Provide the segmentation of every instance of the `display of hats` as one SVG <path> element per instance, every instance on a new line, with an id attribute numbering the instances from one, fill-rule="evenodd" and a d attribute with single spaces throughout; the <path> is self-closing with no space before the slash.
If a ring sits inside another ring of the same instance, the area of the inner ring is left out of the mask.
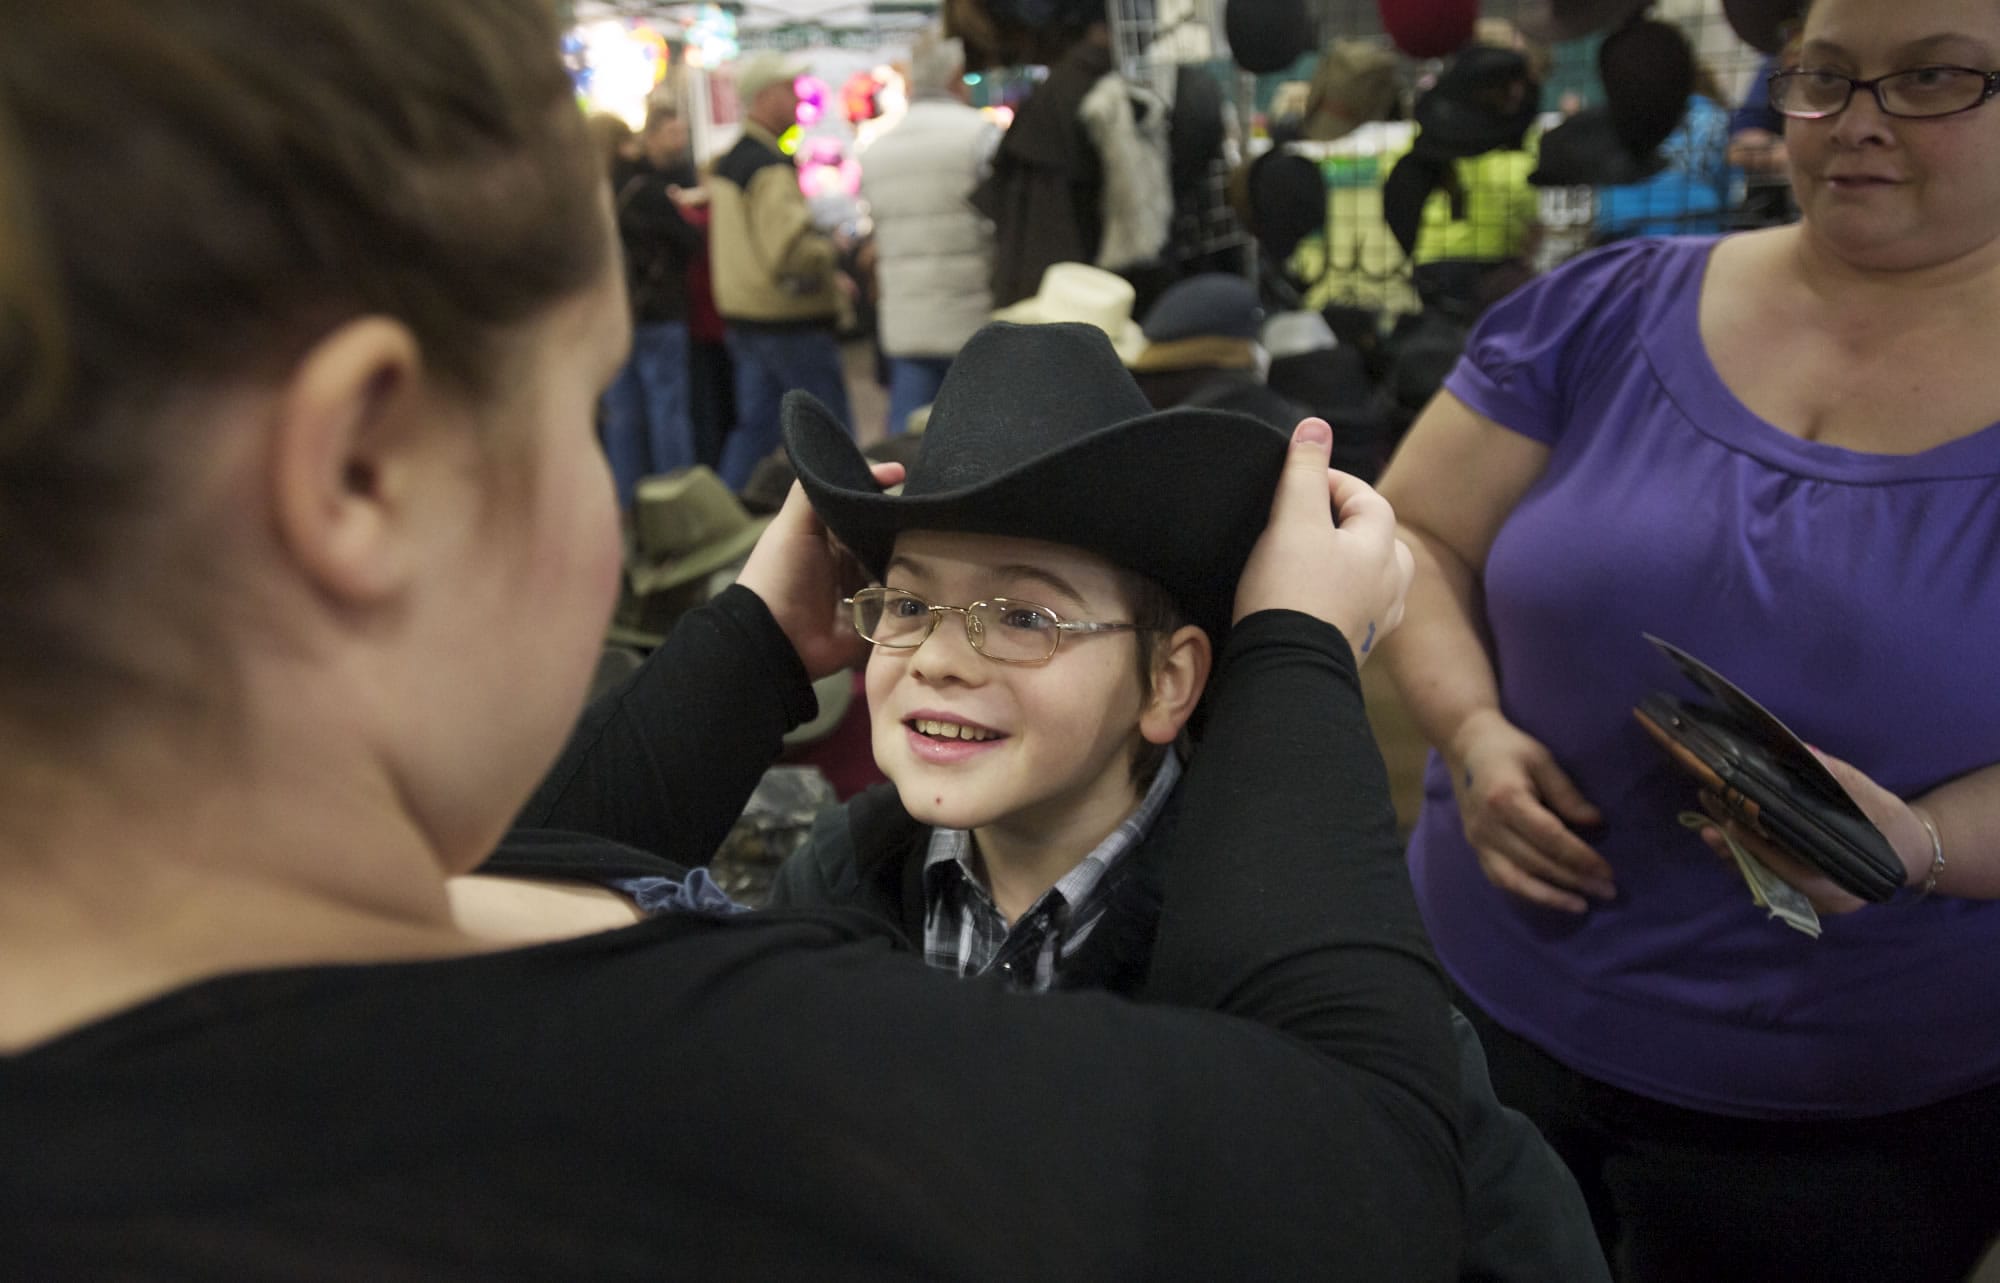
<path id="1" fill-rule="evenodd" d="M 1776 54 L 1781 52 L 1804 15 L 1807 0 L 1723 0 L 1723 11 L 1730 26 L 1745 43 L 1765 54 Z"/>
<path id="2" fill-rule="evenodd" d="M 1234 62 L 1245 70 L 1259 75 L 1284 71 L 1311 51 L 1316 43 L 1315 25 L 1304 0 L 1225 0 L 1224 28 Z"/>
<path id="3" fill-rule="evenodd" d="M 1397 48 L 1413 58 L 1426 59 L 1444 57 L 1463 47 L 1472 39 L 1479 11 L 1479 0 L 1378 0 L 1378 10 L 1383 28 Z"/>
<path id="4" fill-rule="evenodd" d="M 1536 40 L 1555 43 L 1579 39 L 1616 27 L 1641 12 L 1651 0 L 1524 0 L 1517 13 L 1516 22 L 1523 33 Z"/>
<path id="5" fill-rule="evenodd" d="M 1599 105 L 1581 111 L 1541 137 L 1537 151 L 1537 166 L 1528 179 L 1536 186 L 1617 186 L 1643 181 L 1666 168 L 1666 159 L 1656 151 L 1640 156 L 1627 149 L 1613 125 L 1607 106 Z"/>
<path id="6" fill-rule="evenodd" d="M 1674 132 L 1686 114 L 1688 98 L 1694 93 L 1697 70 L 1695 54 L 1685 35 L 1674 25 L 1650 19 L 1635 19 L 1604 39 L 1598 54 L 1599 77 L 1604 88 L 1611 127 L 1634 158 L 1647 158 Z"/>
<path id="7" fill-rule="evenodd" d="M 1331 141 L 1344 135 L 1362 123 L 1395 118 L 1400 112 L 1402 86 L 1398 60 L 1392 52 L 1372 43 L 1346 39 L 1333 41 L 1323 52 L 1314 71 L 1305 105 L 1303 137 L 1315 141 Z"/>

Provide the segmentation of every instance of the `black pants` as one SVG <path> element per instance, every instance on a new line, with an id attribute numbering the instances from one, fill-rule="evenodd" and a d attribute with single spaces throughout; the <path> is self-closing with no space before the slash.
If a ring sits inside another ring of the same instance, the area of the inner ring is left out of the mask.
<path id="1" fill-rule="evenodd" d="M 1625 1283 L 1962 1283 L 2000 1229 L 2000 1087 L 1988 1088 L 1923 1108 L 1867 1119 L 1818 1122 L 1775 1122 L 1730 1118 L 1672 1106 L 1584 1077 L 1498 1025 L 1461 994 L 1459 1004 L 1482 1036 L 1497 1097 L 1530 1117 L 1576 1175 L 1615 1275 Z"/>

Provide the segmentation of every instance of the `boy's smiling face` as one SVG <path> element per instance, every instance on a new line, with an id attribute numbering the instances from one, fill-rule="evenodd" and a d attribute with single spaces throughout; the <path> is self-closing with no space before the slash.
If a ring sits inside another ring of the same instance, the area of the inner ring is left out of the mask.
<path id="1" fill-rule="evenodd" d="M 874 648 L 866 673 L 875 758 L 914 818 L 931 826 L 994 831 L 1016 841 L 1091 849 L 1138 804 L 1130 763 L 1143 737 L 1178 732 L 1146 713 L 1154 704 L 1141 680 L 1138 643 L 1131 632 L 1065 635 L 1052 659 L 1038 666 L 995 662 L 972 648 L 958 613 L 945 613 L 921 646 L 911 649 Z M 1108 561 L 1078 549 L 1032 539 L 913 530 L 899 536 L 885 582 L 939 605 L 961 606 L 996 597 L 1035 602 L 1065 620 L 1120 622 L 1132 619 L 1118 573 Z"/>

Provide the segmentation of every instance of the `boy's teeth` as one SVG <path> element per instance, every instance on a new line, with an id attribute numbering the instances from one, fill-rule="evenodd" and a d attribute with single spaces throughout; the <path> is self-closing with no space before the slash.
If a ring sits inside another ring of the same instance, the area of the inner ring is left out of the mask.
<path id="1" fill-rule="evenodd" d="M 934 737 L 979 742 L 996 738 L 994 733 L 961 724 L 925 719 L 915 719 L 913 724 L 920 733 Z"/>

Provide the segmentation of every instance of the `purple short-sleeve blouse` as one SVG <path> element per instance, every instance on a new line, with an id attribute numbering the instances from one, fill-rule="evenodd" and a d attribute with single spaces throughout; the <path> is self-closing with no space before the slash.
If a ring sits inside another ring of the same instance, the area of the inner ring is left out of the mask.
<path id="1" fill-rule="evenodd" d="M 1691 692 L 1641 638 L 1656 633 L 1715 665 L 1811 742 L 1907 797 L 2000 759 L 2000 424 L 1919 455 L 1869 455 L 1793 437 L 1753 414 L 1723 384 L 1699 338 L 1698 303 L 1712 238 L 1629 241 L 1571 262 L 1502 301 L 1479 324 L 1446 387 L 1474 410 L 1549 447 L 1549 464 L 1500 529 L 1484 572 L 1485 601 L 1504 713 L 1547 746 L 1607 819 L 1590 839 L 1614 867 L 1620 895 L 1581 918 L 1537 908 L 1489 885 L 1465 840 L 1445 773 L 1434 755 L 1410 858 L 1419 900 L 1441 958 L 1458 983 L 1501 1022 L 1584 1074 L 1657 1099 L 1715 1113 L 1770 1118 L 1859 1117 L 1913 1107 L 2000 1082 L 2000 904 L 1941 898 L 1831 918 L 1817 943 L 1764 917 L 1734 870 L 1675 822 L 1694 792 L 1635 724 L 1629 710 L 1652 688 Z"/>

